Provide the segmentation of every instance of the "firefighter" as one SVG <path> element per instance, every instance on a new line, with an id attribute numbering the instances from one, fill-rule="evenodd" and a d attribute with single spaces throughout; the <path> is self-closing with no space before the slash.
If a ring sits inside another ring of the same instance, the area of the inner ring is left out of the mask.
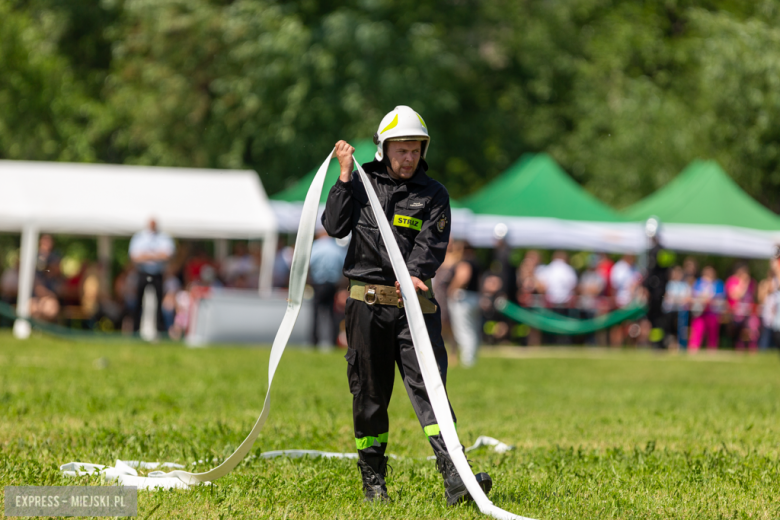
<path id="1" fill-rule="evenodd" d="M 352 234 L 342 273 L 349 279 L 349 297 L 345 308 L 348 348 L 346 356 L 349 387 L 353 397 L 353 423 L 365 500 L 389 500 L 386 486 L 387 462 L 386 451 L 389 435 L 388 406 L 390 402 L 397 365 L 413 407 L 435 454 L 437 467 L 443 478 L 447 503 L 451 505 L 471 498 L 453 464 L 440 432 L 416 357 L 405 310 L 402 306 L 399 286 L 369 203 L 366 190 L 357 172 L 353 172 L 353 147 L 344 141 L 338 141 L 335 152 L 341 168 L 340 177 L 329 193 L 322 219 L 323 226 L 332 237 L 342 238 Z M 377 150 L 374 160 L 363 165 L 391 227 L 416 289 L 442 380 L 446 386 L 447 354 L 441 334 L 441 313 L 431 288 L 431 280 L 444 259 L 449 239 L 451 219 L 449 196 L 443 185 L 427 176 L 425 159 L 430 141 L 427 127 L 421 116 L 408 106 L 398 106 L 383 118 L 374 137 Z M 486 494 L 493 485 L 487 473 L 478 473 L 477 478 Z"/>
<path id="2" fill-rule="evenodd" d="M 671 251 L 664 249 L 661 244 L 659 229 L 660 224 L 655 217 L 651 217 L 646 224 L 646 233 L 650 241 L 650 247 L 647 254 L 647 267 L 643 281 L 643 285 L 647 292 L 648 307 L 647 318 L 651 325 L 649 338 L 654 348 L 661 349 L 666 348 L 665 337 L 665 332 L 668 327 L 666 322 L 667 316 L 663 311 L 663 303 L 669 278 L 669 268 L 675 263 L 676 255 Z"/>

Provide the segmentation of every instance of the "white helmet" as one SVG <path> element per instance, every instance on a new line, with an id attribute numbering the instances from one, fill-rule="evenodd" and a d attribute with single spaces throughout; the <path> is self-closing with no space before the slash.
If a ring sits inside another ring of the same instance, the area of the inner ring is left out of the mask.
<path id="1" fill-rule="evenodd" d="M 373 139 L 378 148 L 375 156 L 376 160 L 381 161 L 384 157 L 384 143 L 390 141 L 422 141 L 422 157 L 425 158 L 430 140 L 427 127 L 421 116 L 410 107 L 401 105 L 396 107 L 383 118 Z"/>

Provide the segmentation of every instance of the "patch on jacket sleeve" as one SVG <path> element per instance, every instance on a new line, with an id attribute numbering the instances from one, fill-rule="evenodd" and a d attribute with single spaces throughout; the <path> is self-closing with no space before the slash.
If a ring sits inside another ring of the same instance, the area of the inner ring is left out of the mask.
<path id="1" fill-rule="evenodd" d="M 436 226 L 437 230 L 441 233 L 442 232 L 446 229 L 448 223 L 447 218 L 445 214 L 442 214 L 438 220 Z"/>

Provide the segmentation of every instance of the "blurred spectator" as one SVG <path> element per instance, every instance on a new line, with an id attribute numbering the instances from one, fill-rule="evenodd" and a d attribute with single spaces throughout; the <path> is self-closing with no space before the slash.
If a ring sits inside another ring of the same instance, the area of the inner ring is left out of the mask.
<path id="1" fill-rule="evenodd" d="M 667 282 L 663 305 L 663 310 L 666 316 L 666 320 L 667 332 L 675 338 L 677 345 L 682 346 L 687 346 L 688 310 L 691 299 L 691 287 L 683 280 L 684 272 L 681 266 L 676 266 L 671 269 L 670 276 L 670 280 Z"/>
<path id="2" fill-rule="evenodd" d="M 708 349 L 717 349 L 719 341 L 719 332 L 720 324 L 718 311 L 720 311 L 724 295 L 724 289 L 722 281 L 718 279 L 715 269 L 711 266 L 705 266 L 702 270 L 702 275 L 692 289 L 691 324 L 691 330 L 689 342 L 689 349 L 693 352 L 698 351 L 706 334 Z"/>
<path id="3" fill-rule="evenodd" d="M 67 304 L 79 304 L 80 300 L 78 286 L 73 287 L 71 281 L 64 276 L 61 270 L 61 258 L 57 255 L 51 255 L 49 264 L 47 264 L 44 270 L 40 272 L 36 272 L 34 284 L 40 286 L 36 291 L 38 295 L 45 294 L 49 295 L 56 299 L 58 303 L 58 311 L 65 299 Z"/>
<path id="4" fill-rule="evenodd" d="M 162 312 L 165 326 L 165 330 L 170 331 L 171 327 L 173 326 L 176 314 L 176 296 L 181 290 L 181 281 L 172 273 L 170 268 L 166 270 L 163 282 L 163 295 Z"/>
<path id="5" fill-rule="evenodd" d="M 535 296 L 539 294 L 540 285 L 536 277 L 537 271 L 540 264 L 540 256 L 538 251 L 534 250 L 529 250 L 525 255 L 520 265 L 517 270 L 518 292 L 518 301 L 522 306 L 529 307 L 539 305 L 535 301 Z"/>
<path id="6" fill-rule="evenodd" d="M 336 294 L 334 302 L 334 307 L 335 319 L 338 324 L 338 341 L 337 345 L 344 347 L 347 347 L 346 331 L 345 318 L 346 304 L 349 297 L 349 292 L 348 287 L 345 285 L 340 287 Z"/>
<path id="7" fill-rule="evenodd" d="M 19 255 L 18 251 L 14 251 L 8 255 L 7 264 L 0 277 L 0 298 L 3 302 L 14 305 L 16 302 L 19 284 Z"/>
<path id="8" fill-rule="evenodd" d="M 752 350 L 757 348 L 758 332 L 758 324 L 754 314 L 754 301 L 756 289 L 756 285 L 749 272 L 748 265 L 741 263 L 736 266 L 734 274 L 727 279 L 725 285 L 726 300 L 731 318 L 728 329 L 730 339 L 737 350 L 743 350 L 747 347 Z"/>
<path id="9" fill-rule="evenodd" d="M 590 255 L 586 269 L 581 274 L 578 287 L 580 306 L 583 318 L 593 318 L 596 314 L 599 297 L 604 293 L 607 284 L 605 279 L 599 271 L 598 266 L 599 258 L 595 255 Z"/>
<path id="10" fill-rule="evenodd" d="M 578 291 L 580 296 L 579 301 L 579 314 L 582 319 L 591 319 L 600 313 L 600 297 L 605 292 L 607 283 L 605 279 L 598 270 L 599 262 L 599 257 L 596 255 L 590 255 L 588 259 L 588 265 L 581 275 L 579 280 Z M 585 340 L 589 344 L 596 344 L 596 338 L 595 333 L 590 333 Z"/>
<path id="11" fill-rule="evenodd" d="M 183 270 L 183 278 L 185 286 L 190 286 L 190 284 L 197 282 L 202 279 L 202 269 L 208 265 L 214 271 L 214 263 L 207 253 L 203 243 L 195 243 L 193 247 L 191 256 L 185 260 Z"/>
<path id="12" fill-rule="evenodd" d="M 499 223 L 494 231 L 496 242 L 493 252 L 493 264 L 490 269 L 501 278 L 502 286 L 502 291 L 511 302 L 517 303 L 517 279 L 515 269 L 511 262 L 511 250 L 505 238 L 507 233 L 506 225 Z"/>
<path id="13" fill-rule="evenodd" d="M 309 275 L 314 291 L 314 312 L 311 335 L 313 344 L 316 348 L 324 339 L 327 347 L 338 345 L 339 324 L 336 320 L 335 311 L 335 298 L 339 283 L 343 281 L 342 269 L 346 255 L 346 250 L 337 244 L 334 238 L 328 236 L 326 231 L 322 230 L 317 233 L 316 238 L 312 246 Z M 320 334 L 322 323 L 326 324 L 327 333 L 324 338 Z"/>
<path id="14" fill-rule="evenodd" d="M 139 303 L 137 299 L 136 291 L 138 283 L 138 272 L 132 263 L 128 263 L 123 270 L 117 277 L 114 283 L 114 293 L 120 300 L 122 307 L 122 314 L 120 327 L 122 332 L 129 334 L 133 332 L 133 322 L 137 307 Z"/>
<path id="15" fill-rule="evenodd" d="M 36 271 L 42 273 L 48 270 L 52 264 L 60 264 L 61 256 L 54 248 L 54 241 L 51 235 L 47 234 L 42 234 L 39 240 L 39 244 L 38 253 L 36 261 Z"/>
<path id="16" fill-rule="evenodd" d="M 550 264 L 538 271 L 537 277 L 545 295 L 547 302 L 553 311 L 564 316 L 569 316 L 573 297 L 578 283 L 576 271 L 569 265 L 567 252 L 562 251 L 556 251 Z M 560 344 L 571 344 L 571 338 L 566 335 L 556 335 L 554 341 Z"/>
<path id="17" fill-rule="evenodd" d="M 614 296 L 615 302 L 617 308 L 624 308 L 630 305 L 634 300 L 636 296 L 636 290 L 641 280 L 641 276 L 635 266 L 635 255 L 623 255 L 622 259 L 613 265 L 610 274 L 610 282 Z M 624 339 L 624 329 L 625 325 L 621 324 L 611 328 L 610 333 L 610 342 L 612 346 L 622 346 Z"/>
<path id="18" fill-rule="evenodd" d="M 460 258 L 462 252 L 459 250 L 461 242 L 451 239 L 448 244 L 446 255 L 444 260 L 435 275 L 432 281 L 432 287 L 434 295 L 447 295 L 450 283 L 454 274 L 454 268 Z M 454 340 L 451 325 L 448 302 L 446 297 L 436 297 L 441 310 L 442 332 L 442 336 L 448 344 Z M 450 359 L 450 363 L 457 364 L 457 343 L 453 348 L 448 350 L 448 354 Z"/>
<path id="19" fill-rule="evenodd" d="M 683 262 L 683 280 L 692 288 L 695 284 L 698 278 L 698 267 L 695 259 L 691 257 L 687 257 Z"/>
<path id="20" fill-rule="evenodd" d="M 60 304 L 55 293 L 49 289 L 42 283 L 40 279 L 35 280 L 33 290 L 33 296 L 30 300 L 30 314 L 31 318 L 51 322 L 55 321 L 60 310 Z"/>
<path id="21" fill-rule="evenodd" d="M 525 307 L 543 306 L 544 304 L 539 282 L 537 278 L 537 273 L 540 267 L 540 262 L 541 258 L 539 252 L 535 250 L 529 250 L 526 253 L 520 265 L 517 270 L 518 293 L 517 297 L 519 304 Z M 526 330 L 525 345 L 541 345 L 541 331 L 529 327 Z"/>
<path id="22" fill-rule="evenodd" d="M 90 265 L 85 267 L 84 272 L 81 278 L 81 294 L 80 305 L 83 317 L 89 321 L 94 321 L 99 314 L 101 305 L 101 301 L 104 297 L 105 289 L 101 287 L 99 269 L 97 265 Z"/>
<path id="23" fill-rule="evenodd" d="M 615 299 L 615 303 L 618 308 L 625 308 L 636 298 L 636 290 L 639 285 L 641 277 L 639 272 L 635 266 L 635 255 L 624 255 L 613 267 L 610 274 L 610 280 L 613 290 Z"/>
<path id="24" fill-rule="evenodd" d="M 596 268 L 597 271 L 605 281 L 605 287 L 602 293 L 603 296 L 612 296 L 613 292 L 611 282 L 611 273 L 614 263 L 606 253 L 598 253 L 598 262 Z"/>
<path id="25" fill-rule="evenodd" d="M 173 340 L 180 340 L 187 331 L 190 320 L 192 298 L 189 292 L 185 290 L 176 291 L 174 302 L 175 306 L 175 317 L 172 325 L 168 330 L 169 335 Z"/>
<path id="26" fill-rule="evenodd" d="M 253 271 L 247 276 L 246 283 L 248 288 L 258 289 L 259 285 L 259 280 L 260 270 L 262 263 L 262 243 L 254 241 L 249 243 L 248 248 L 253 261 Z"/>
<path id="27" fill-rule="evenodd" d="M 768 312 L 767 321 L 772 337 L 772 343 L 774 343 L 775 347 L 780 348 L 780 246 L 779 245 L 771 264 L 771 274 L 773 281 L 770 287 L 771 292 L 767 299 L 771 299 L 770 307 L 771 311 Z"/>
<path id="28" fill-rule="evenodd" d="M 274 260 L 274 264 L 272 273 L 273 287 L 278 288 L 288 288 L 289 282 L 290 272 L 294 248 L 291 246 L 280 245 Z"/>
<path id="29" fill-rule="evenodd" d="M 162 313 L 163 293 L 163 273 L 167 262 L 175 252 L 175 245 L 170 236 L 158 230 L 156 220 L 150 219 L 148 228 L 134 234 L 130 242 L 129 249 L 130 258 L 135 264 L 139 274 L 136 293 L 137 304 L 134 317 L 133 331 L 138 331 L 140 327 L 143 303 L 143 294 L 148 284 L 153 286 L 157 297 L 156 310 L 156 326 L 158 331 L 165 331 L 164 318 Z"/>
<path id="30" fill-rule="evenodd" d="M 568 314 L 568 307 L 573 297 L 578 282 L 576 271 L 569 265 L 567 252 L 561 251 L 556 251 L 550 264 L 539 270 L 537 276 L 539 283 L 545 294 L 547 301 L 553 309 L 557 309 L 564 314 Z"/>
<path id="31" fill-rule="evenodd" d="M 65 280 L 61 272 L 61 256 L 55 251 L 53 238 L 49 234 L 45 234 L 40 237 L 38 254 L 36 262 L 36 271 L 33 284 L 33 295 L 30 301 L 30 316 L 35 319 L 52 322 L 56 320 L 61 308 L 60 296 L 64 293 Z"/>
<path id="32" fill-rule="evenodd" d="M 482 311 L 485 322 L 483 329 L 489 343 L 493 344 L 500 343 L 509 339 L 510 328 L 508 322 L 500 312 L 495 309 L 495 300 L 501 297 L 507 297 L 503 291 L 503 284 L 500 276 L 493 274 L 489 274 L 483 279 L 480 291 L 480 307 Z"/>
<path id="33" fill-rule="evenodd" d="M 674 261 L 674 253 L 663 249 L 658 234 L 651 236 L 652 246 L 648 252 L 647 259 L 647 268 L 646 275 L 643 280 L 643 286 L 647 292 L 647 318 L 651 327 L 649 338 L 654 348 L 666 348 L 664 340 L 666 327 L 664 322 L 663 303 L 669 275 L 669 267 Z"/>
<path id="34" fill-rule="evenodd" d="M 459 350 L 461 363 L 466 367 L 472 367 L 476 362 L 477 353 L 480 343 L 482 323 L 479 302 L 479 270 L 474 249 L 467 244 L 459 241 L 455 245 L 453 255 L 457 260 L 454 266 L 454 273 L 445 298 L 440 299 L 447 299 L 452 321 L 452 328 Z"/>
<path id="35" fill-rule="evenodd" d="M 758 284 L 757 299 L 760 306 L 761 327 L 758 346 L 763 350 L 769 348 L 774 345 L 773 330 L 774 320 L 778 306 L 776 295 L 780 288 L 780 284 L 775 274 L 775 268 L 776 260 L 772 259 L 766 277 Z"/>
<path id="36" fill-rule="evenodd" d="M 220 272 L 223 280 L 227 287 L 248 288 L 250 279 L 256 269 L 254 257 L 250 253 L 246 244 L 242 241 L 238 241 L 233 243 L 233 254 L 225 259 L 222 263 Z"/>
<path id="37" fill-rule="evenodd" d="M 201 267 L 199 274 L 199 278 L 193 282 L 193 285 L 209 289 L 214 288 L 224 287 L 224 285 L 217 275 L 217 272 L 214 266 L 207 264 Z"/>

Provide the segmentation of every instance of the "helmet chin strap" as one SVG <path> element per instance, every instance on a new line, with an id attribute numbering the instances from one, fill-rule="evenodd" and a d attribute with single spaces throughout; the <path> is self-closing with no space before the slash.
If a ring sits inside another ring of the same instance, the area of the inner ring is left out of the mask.
<path id="1" fill-rule="evenodd" d="M 386 167 L 388 174 L 393 178 L 393 174 L 399 175 L 392 167 L 391 161 L 388 157 L 387 152 L 387 141 L 383 145 L 382 162 Z"/>

